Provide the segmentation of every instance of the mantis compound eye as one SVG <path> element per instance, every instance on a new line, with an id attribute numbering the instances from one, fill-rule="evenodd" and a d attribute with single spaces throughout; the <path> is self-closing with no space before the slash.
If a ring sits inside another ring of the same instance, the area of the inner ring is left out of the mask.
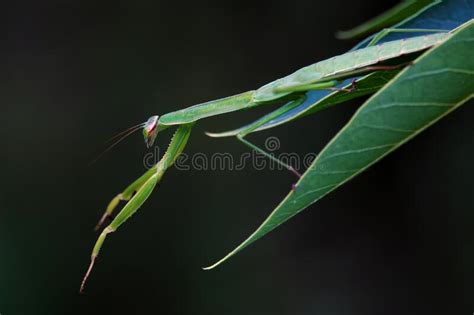
<path id="1" fill-rule="evenodd" d="M 155 116 L 150 117 L 145 124 L 143 129 L 143 133 L 146 146 L 149 148 L 152 146 L 155 140 L 158 133 L 158 127 L 157 129 L 159 116 L 155 114 Z"/>

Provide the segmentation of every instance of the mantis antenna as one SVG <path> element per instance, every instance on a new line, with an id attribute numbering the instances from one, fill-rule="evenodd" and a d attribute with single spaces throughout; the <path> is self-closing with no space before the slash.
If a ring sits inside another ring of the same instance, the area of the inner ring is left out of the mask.
<path id="1" fill-rule="evenodd" d="M 135 125 L 125 130 L 120 132 L 107 141 L 106 140 L 106 144 L 109 144 L 96 158 L 89 163 L 89 166 L 93 164 L 97 161 L 114 147 L 125 139 L 129 136 L 137 131 L 143 127 L 143 133 L 146 146 L 149 148 L 152 146 L 157 135 L 157 129 L 159 116 L 155 115 L 150 117 L 146 122 Z"/>

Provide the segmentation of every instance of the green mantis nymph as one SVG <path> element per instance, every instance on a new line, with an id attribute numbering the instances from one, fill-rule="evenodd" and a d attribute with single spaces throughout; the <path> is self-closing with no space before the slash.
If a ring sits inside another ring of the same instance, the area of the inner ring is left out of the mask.
<path id="1" fill-rule="evenodd" d="M 258 89 L 221 99 L 197 105 L 163 115 L 150 117 L 146 123 L 139 125 L 143 130 L 144 139 L 147 147 L 152 146 L 159 132 L 173 126 L 178 127 L 170 143 L 166 152 L 159 162 L 140 177 L 114 198 L 109 204 L 97 227 L 97 229 L 110 217 L 121 200 L 128 202 L 109 225 L 104 228 L 97 240 L 92 252 L 90 265 L 81 285 L 82 292 L 104 241 L 108 234 L 115 231 L 138 210 L 147 199 L 168 168 L 172 166 L 185 147 L 195 122 L 201 119 L 239 110 L 248 109 L 267 104 L 284 103 L 278 109 L 254 123 L 242 128 L 237 132 L 228 135 L 234 135 L 244 144 L 281 164 L 298 176 L 301 176 L 296 170 L 265 152 L 245 139 L 245 136 L 257 129 L 269 121 L 301 105 L 305 98 L 305 93 L 312 90 L 341 90 L 337 86 L 344 80 L 377 71 L 400 68 L 409 64 L 405 59 L 403 63 L 396 63 L 397 58 L 417 53 L 443 42 L 452 34 L 449 33 L 434 33 L 436 34 L 415 37 L 390 42 L 357 50 L 319 62 L 299 70 L 292 74 L 265 85 Z M 208 134 L 212 136 L 225 136 L 225 134 Z M 354 87 L 344 90 L 349 94 Z M 134 128 L 132 132 L 138 129 Z"/>

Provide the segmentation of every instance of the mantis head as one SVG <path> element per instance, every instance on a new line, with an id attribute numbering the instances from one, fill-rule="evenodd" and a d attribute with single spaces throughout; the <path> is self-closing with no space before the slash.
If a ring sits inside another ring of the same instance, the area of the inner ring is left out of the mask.
<path id="1" fill-rule="evenodd" d="M 151 116 L 144 125 L 143 130 L 143 134 L 146 146 L 149 148 L 152 146 L 155 140 L 158 133 L 158 121 L 159 117 L 160 116 L 156 115 L 155 116 Z"/>

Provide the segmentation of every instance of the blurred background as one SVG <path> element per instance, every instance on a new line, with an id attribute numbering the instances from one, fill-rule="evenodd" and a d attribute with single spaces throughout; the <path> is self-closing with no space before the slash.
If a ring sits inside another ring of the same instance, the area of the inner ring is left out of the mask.
<path id="1" fill-rule="evenodd" d="M 137 214 L 107 239 L 84 294 L 78 295 L 79 284 L 88 265 L 90 253 L 97 236 L 93 228 L 109 200 L 145 171 L 142 160 L 146 150 L 140 134 L 134 135 L 92 166 L 87 166 L 107 138 L 153 114 L 162 114 L 187 106 L 253 89 L 306 65 L 349 50 L 357 41 L 338 41 L 333 34 L 338 30 L 350 28 L 391 7 L 397 1 L 271 1 L 221 1 L 199 2 L 159 1 L 16 1 L 3 5 L 0 50 L 1 165 L 0 214 L 0 314 L 207 314 L 471 314 L 474 310 L 474 204 L 472 180 L 474 169 L 473 105 L 462 107 L 382 161 L 213 271 L 204 272 L 200 268 L 216 261 L 250 234 L 286 194 L 295 178 L 287 171 L 185 171 L 169 170 L 160 186 Z M 317 153 L 342 126 L 364 100 L 358 100 L 249 137 L 261 145 L 269 135 L 280 138 L 280 152 Z M 267 112 L 266 108 L 203 120 L 196 127 L 186 150 L 188 154 L 223 152 L 238 155 L 248 150 L 234 139 L 210 139 L 203 131 L 221 131 L 237 127 Z M 157 145 L 167 145 L 171 132 L 162 133 Z"/>

